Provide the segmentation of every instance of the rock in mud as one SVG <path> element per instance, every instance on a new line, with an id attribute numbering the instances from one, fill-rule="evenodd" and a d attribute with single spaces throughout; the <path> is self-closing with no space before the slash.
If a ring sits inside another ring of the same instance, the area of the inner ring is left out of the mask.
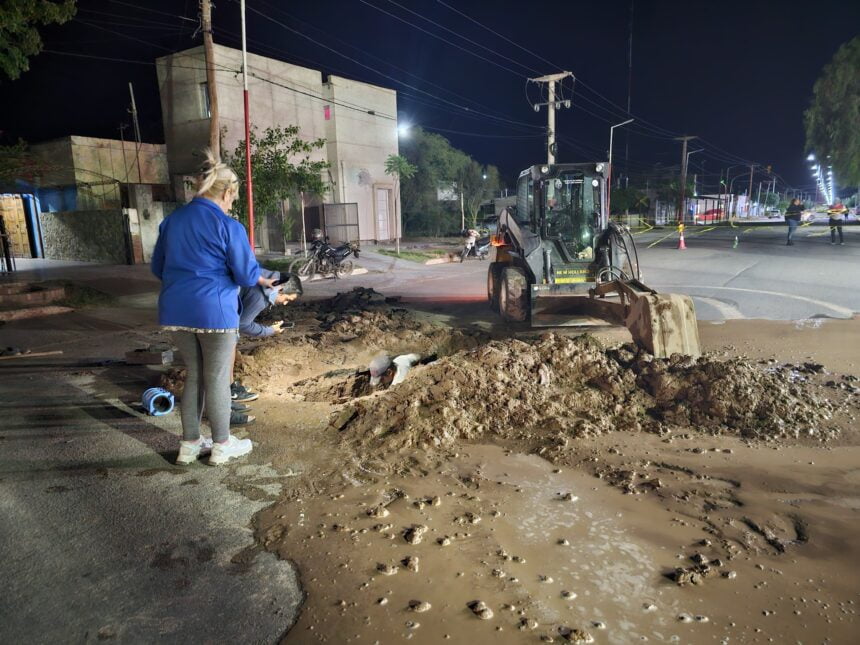
<path id="1" fill-rule="evenodd" d="M 376 567 L 377 571 L 387 576 L 394 575 L 399 571 L 399 567 L 396 565 L 392 565 L 385 563 L 378 563 Z"/>
<path id="2" fill-rule="evenodd" d="M 407 556 L 400 562 L 407 570 L 414 572 L 419 572 L 419 558 L 415 556 Z"/>
<path id="3" fill-rule="evenodd" d="M 424 525 L 412 525 L 403 532 L 403 537 L 409 544 L 416 545 L 421 543 L 424 535 L 427 531 L 428 527 Z"/>
<path id="4" fill-rule="evenodd" d="M 370 517 L 378 519 L 386 518 L 390 515 L 390 511 L 385 507 L 380 505 L 368 509 L 367 514 Z"/>
<path id="5" fill-rule="evenodd" d="M 468 608 L 472 611 L 474 615 L 483 620 L 490 620 L 493 616 L 493 612 L 485 602 L 481 600 L 475 600 L 467 604 Z"/>
<path id="6" fill-rule="evenodd" d="M 408 607 L 411 611 L 419 613 L 423 613 L 431 609 L 431 605 L 429 602 L 418 600 L 410 600 Z"/>
<path id="7" fill-rule="evenodd" d="M 594 643 L 594 638 L 589 632 L 576 628 L 572 629 L 568 627 L 559 627 L 559 633 L 567 642 L 574 643 Z"/>
<path id="8" fill-rule="evenodd" d="M 538 628 L 538 623 L 536 620 L 526 617 L 522 617 L 518 624 L 518 629 L 522 631 L 533 630 Z"/>
<path id="9" fill-rule="evenodd" d="M 440 546 L 448 546 L 451 544 L 451 540 L 449 536 L 445 536 L 438 538 L 436 542 Z"/>

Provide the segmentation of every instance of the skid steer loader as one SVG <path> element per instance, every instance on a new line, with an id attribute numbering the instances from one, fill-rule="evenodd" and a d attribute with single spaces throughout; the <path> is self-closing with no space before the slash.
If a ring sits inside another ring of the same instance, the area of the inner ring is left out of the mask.
<path id="1" fill-rule="evenodd" d="M 626 326 L 637 344 L 658 357 L 667 357 L 674 353 L 700 356 L 698 330 L 692 301 L 688 296 L 677 294 L 660 294 L 641 283 L 636 247 L 629 230 L 610 221 L 605 205 L 607 165 L 603 163 L 576 164 L 537 165 L 524 170 L 518 178 L 516 207 L 501 211 L 498 231 L 492 240 L 487 287 L 490 305 L 508 321 L 530 322 L 533 327 L 562 326 L 585 326 L 609 322 Z"/>

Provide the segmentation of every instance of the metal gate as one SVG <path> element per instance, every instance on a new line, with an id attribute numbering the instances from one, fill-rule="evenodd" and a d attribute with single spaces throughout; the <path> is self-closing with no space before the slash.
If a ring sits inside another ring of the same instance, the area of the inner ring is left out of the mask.
<path id="1" fill-rule="evenodd" d="M 330 238 L 330 242 L 355 242 L 360 239 L 359 232 L 358 203 L 342 203 L 340 204 L 323 204 L 323 224 L 324 234 Z"/>

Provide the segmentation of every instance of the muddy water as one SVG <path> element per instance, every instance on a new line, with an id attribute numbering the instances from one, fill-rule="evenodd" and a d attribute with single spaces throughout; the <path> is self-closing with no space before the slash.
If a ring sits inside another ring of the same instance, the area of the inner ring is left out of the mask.
<path id="1" fill-rule="evenodd" d="M 570 443 L 566 450 L 544 453 L 552 462 L 497 447 L 458 445 L 459 456 L 440 460 L 379 454 L 378 464 L 352 462 L 325 421 L 336 408 L 325 403 L 297 402 L 277 392 L 265 393 L 259 403 L 260 423 L 249 432 L 260 444 L 254 454 L 278 467 L 298 465 L 325 495 L 296 492 L 262 512 L 255 522 L 259 540 L 269 549 L 297 562 L 308 597 L 300 621 L 284 640 L 288 643 L 337 642 L 499 643 L 566 642 L 558 633 L 577 628 L 599 643 L 666 642 L 703 643 L 855 643 L 860 632 L 856 613 L 860 599 L 860 451 L 856 429 L 847 428 L 837 443 L 811 445 L 757 444 L 725 436 L 711 436 L 693 427 L 677 427 L 667 436 L 619 431 Z M 802 324 L 740 321 L 703 327 L 701 336 L 708 350 L 788 361 L 819 360 L 832 372 L 858 373 L 857 320 Z M 667 577 L 677 567 L 690 567 L 698 556 L 720 561 L 703 584 L 679 587 Z M 403 533 L 414 526 L 427 526 L 419 544 L 408 543 Z M 483 600 L 493 617 L 480 620 L 468 604 Z M 370 517 L 367 511 L 385 504 L 388 516 Z M 414 473 L 405 477 L 388 476 L 394 470 Z M 437 497 L 440 505 L 414 503 Z"/>
<path id="2" fill-rule="evenodd" d="M 497 447 L 473 446 L 446 466 L 423 477 L 385 479 L 376 484 L 352 488 L 332 497 L 304 499 L 270 508 L 259 519 L 260 534 L 269 547 L 298 562 L 308 597 L 301 619 L 284 642 L 396 642 L 405 638 L 417 643 L 458 642 L 538 643 L 576 628 L 600 642 L 708 642 L 756 640 L 763 611 L 784 610 L 767 581 L 779 584 L 771 567 L 755 569 L 753 563 L 726 564 L 724 571 L 743 570 L 737 579 L 719 578 L 695 590 L 677 587 L 663 576 L 688 556 L 704 534 L 695 525 L 667 522 L 659 508 L 640 498 L 624 497 L 581 472 L 558 468 L 537 457 L 508 452 Z M 414 526 L 428 527 L 419 544 L 409 544 L 403 532 Z M 494 615 L 486 620 L 477 618 L 468 604 L 482 600 Z M 827 634 L 826 617 L 808 627 Z M 817 599 L 815 582 L 807 583 L 811 603 Z M 742 600 L 749 592 L 758 594 L 754 606 Z M 778 628 L 763 638 L 792 633 Z M 418 560 L 417 572 L 407 566 L 410 557 Z M 420 503 L 438 496 L 440 505 Z"/>

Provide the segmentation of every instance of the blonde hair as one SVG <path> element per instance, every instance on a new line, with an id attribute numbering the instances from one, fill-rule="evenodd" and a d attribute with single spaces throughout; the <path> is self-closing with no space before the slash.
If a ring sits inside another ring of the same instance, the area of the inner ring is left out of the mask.
<path id="1" fill-rule="evenodd" d="M 211 149 L 206 148 L 204 152 L 206 159 L 197 178 L 197 196 L 220 198 L 230 188 L 238 190 L 239 180 L 234 171 L 227 165 L 215 157 Z"/>

